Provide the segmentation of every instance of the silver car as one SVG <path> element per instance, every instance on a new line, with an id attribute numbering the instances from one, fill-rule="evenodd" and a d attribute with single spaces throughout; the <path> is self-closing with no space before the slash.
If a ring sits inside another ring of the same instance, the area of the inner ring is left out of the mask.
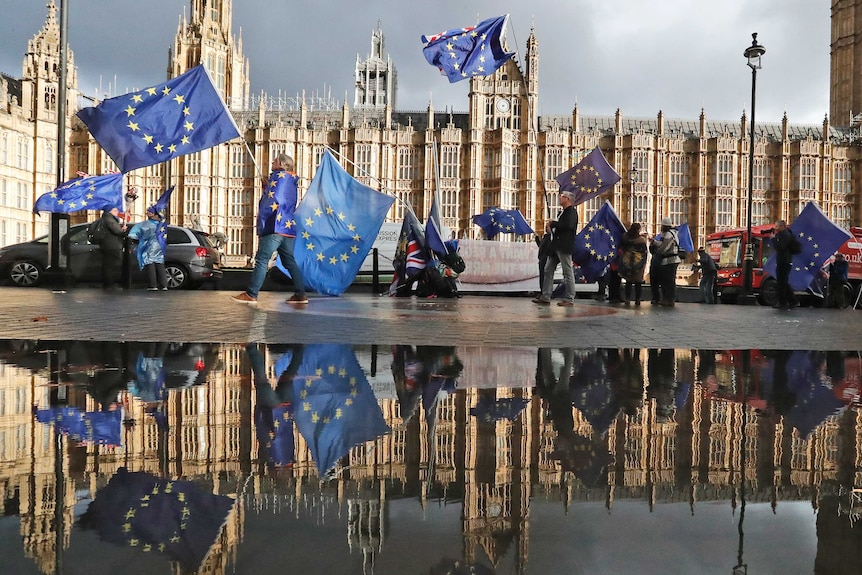
<path id="1" fill-rule="evenodd" d="M 168 226 L 167 248 L 165 258 L 169 289 L 196 288 L 207 282 L 218 281 L 222 275 L 223 256 L 208 234 L 184 227 Z M 45 271 L 49 263 L 49 238 L 46 234 L 31 241 L 0 248 L 0 279 L 13 285 L 25 287 L 37 286 L 43 281 Z M 101 256 L 99 246 L 89 243 L 87 236 L 88 223 L 71 226 L 69 233 L 60 240 L 61 248 L 67 255 L 72 276 L 78 281 L 84 283 L 99 283 L 101 276 Z M 134 253 L 132 253 L 130 266 L 132 273 L 132 280 L 137 283 L 144 281 L 144 275 L 138 267 Z"/>

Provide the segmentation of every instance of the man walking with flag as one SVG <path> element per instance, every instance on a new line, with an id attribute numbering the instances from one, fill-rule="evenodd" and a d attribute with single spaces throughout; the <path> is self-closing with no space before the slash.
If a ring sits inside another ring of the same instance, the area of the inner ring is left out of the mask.
<path id="1" fill-rule="evenodd" d="M 794 245 L 798 243 L 785 220 L 778 220 L 775 224 L 772 240 L 776 256 L 776 273 L 778 302 L 774 307 L 778 309 L 790 310 L 795 304 L 795 298 L 789 280 L 794 252 L 799 250 Z"/>
<path id="2" fill-rule="evenodd" d="M 294 257 L 294 246 L 296 235 L 296 223 L 294 217 L 298 195 L 294 159 L 281 152 L 272 162 L 272 170 L 258 207 L 257 230 L 259 237 L 259 244 L 255 259 L 255 264 L 251 279 L 246 291 L 232 297 L 233 301 L 255 305 L 260 290 L 266 277 L 270 260 L 275 252 L 292 278 L 296 293 L 286 301 L 292 304 L 308 304 L 302 273 Z"/>
<path id="3" fill-rule="evenodd" d="M 574 196 L 571 192 L 565 191 L 560 193 L 560 204 L 563 210 L 557 220 L 546 223 L 546 231 L 552 232 L 551 251 L 545 265 L 543 278 L 541 283 L 542 291 L 540 297 L 533 299 L 533 303 L 540 305 L 550 305 L 554 284 L 553 279 L 558 264 L 562 266 L 562 270 L 566 292 L 566 298 L 558 303 L 559 306 L 570 307 L 574 306 L 575 294 L 575 285 L 572 258 L 578 221 L 578 215 L 573 205 Z"/>

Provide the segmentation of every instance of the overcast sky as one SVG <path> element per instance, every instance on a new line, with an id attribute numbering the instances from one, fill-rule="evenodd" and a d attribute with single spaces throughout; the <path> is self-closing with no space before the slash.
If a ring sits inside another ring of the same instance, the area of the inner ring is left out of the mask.
<path id="1" fill-rule="evenodd" d="M 331 89 L 333 98 L 353 104 L 353 74 L 357 54 L 363 59 L 370 53 L 370 36 L 380 20 L 387 50 L 398 71 L 398 109 L 422 110 L 432 98 L 436 109 L 468 110 L 468 81 L 451 84 L 423 59 L 420 35 L 475 24 L 479 20 L 510 12 L 508 39 L 522 63 L 531 26 L 535 27 L 540 53 L 540 114 L 568 114 L 577 102 L 581 114 L 612 115 L 618 107 L 628 117 L 655 117 L 660 109 L 669 118 L 697 119 L 703 107 L 709 120 L 736 120 L 751 107 L 751 72 L 743 55 L 755 31 L 766 52 L 757 79 L 756 121 L 779 122 L 785 111 L 791 123 L 821 124 L 829 106 L 830 3 L 825 0 L 724 0 L 717 2 L 682 0 L 559 0 L 506 1 L 496 0 L 417 2 L 409 0 L 319 0 L 307 3 L 267 0 L 234 0 L 233 35 L 242 34 L 244 55 L 250 60 L 252 93 L 293 94 Z M 181 15 L 189 10 L 189 0 L 69 0 L 69 38 L 79 76 L 79 90 L 95 96 L 99 87 L 116 95 L 165 80 L 168 55 Z M 0 0 L 0 71 L 20 78 L 27 44 L 45 22 L 47 0 Z"/>

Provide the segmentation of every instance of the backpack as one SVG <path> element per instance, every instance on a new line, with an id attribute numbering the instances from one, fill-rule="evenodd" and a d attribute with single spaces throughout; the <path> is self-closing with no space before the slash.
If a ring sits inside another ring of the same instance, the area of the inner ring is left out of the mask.
<path id="1" fill-rule="evenodd" d="M 87 237 L 90 244 L 99 244 L 104 239 L 105 235 L 104 223 L 101 218 L 100 218 L 90 224 L 87 229 Z"/>
<path id="2" fill-rule="evenodd" d="M 795 255 L 799 255 L 802 251 L 802 247 L 801 243 L 795 234 L 791 233 L 791 240 L 788 246 L 788 250 L 790 254 Z"/>

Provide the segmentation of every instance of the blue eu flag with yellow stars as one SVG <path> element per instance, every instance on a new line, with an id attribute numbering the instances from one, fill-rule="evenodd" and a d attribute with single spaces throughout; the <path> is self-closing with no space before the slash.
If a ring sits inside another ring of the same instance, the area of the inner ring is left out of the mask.
<path id="1" fill-rule="evenodd" d="M 167 161 L 173 158 L 203 150 L 240 136 L 240 132 L 202 64 L 166 82 L 138 91 L 105 100 L 96 106 L 82 109 L 77 114 L 100 145 L 123 173 L 139 168 Z"/>
<path id="2" fill-rule="evenodd" d="M 295 212 L 296 227 L 295 258 L 302 272 L 306 287 L 323 294 L 338 295 L 344 292 L 351 284 L 371 248 L 394 198 L 362 184 L 345 171 L 332 156 L 330 152 L 326 151 L 306 194 Z M 279 269 L 285 271 L 277 258 Z"/>
<path id="3" fill-rule="evenodd" d="M 296 426 L 308 445 L 312 457 L 321 476 L 331 470 L 353 447 L 374 439 L 389 431 L 375 396 L 350 346 L 342 344 L 317 344 L 305 346 L 302 361 L 293 380 L 293 415 Z"/>
<path id="4" fill-rule="evenodd" d="M 162 479 L 146 472 L 131 472 L 122 466 L 98 492 L 79 521 L 81 528 L 96 530 L 103 541 L 148 553 L 162 555 L 168 560 L 180 562 L 186 569 L 196 571 L 206 557 L 219 535 L 235 503 L 231 497 L 207 492 L 191 481 Z"/>
<path id="5" fill-rule="evenodd" d="M 802 248 L 801 253 L 792 256 L 792 265 L 789 277 L 789 284 L 794 291 L 803 291 L 807 289 L 826 262 L 851 236 L 848 232 L 835 225 L 823 212 L 815 202 L 809 202 L 789 227 L 800 243 Z M 776 277 L 776 256 L 774 252 L 763 266 L 763 271 Z"/>
<path id="6" fill-rule="evenodd" d="M 156 230 L 156 238 L 159 244 L 163 254 L 166 253 L 167 243 L 167 229 L 168 223 L 167 212 L 169 207 L 171 194 L 174 190 L 174 185 L 163 192 L 157 201 L 152 207 L 160 217 Z"/>
<path id="7" fill-rule="evenodd" d="M 580 266 L 585 277 L 588 282 L 596 281 L 604 274 L 611 263 L 617 257 L 622 237 L 626 230 L 610 203 L 606 201 L 595 215 L 576 237 L 573 261 Z"/>
<path id="8" fill-rule="evenodd" d="M 518 209 L 513 209 L 509 210 L 496 207 L 493 207 L 486 210 L 481 214 L 472 216 L 472 221 L 481 227 L 488 239 L 491 239 L 499 233 L 507 233 L 519 235 L 534 234 L 534 232 Z"/>
<path id="9" fill-rule="evenodd" d="M 98 176 L 88 176 L 76 178 L 66 182 L 54 190 L 41 195 L 36 201 L 32 211 L 37 214 L 43 211 L 55 213 L 70 213 L 85 210 L 101 210 L 106 207 L 123 210 L 123 174 L 117 173 Z"/>
<path id="10" fill-rule="evenodd" d="M 70 406 L 60 406 L 36 410 L 36 420 L 47 425 L 53 425 L 56 431 L 79 443 L 118 446 L 122 444 L 121 437 L 122 410 L 85 412 L 78 408 Z"/>
<path id="11" fill-rule="evenodd" d="M 607 161 L 600 149 L 596 147 L 590 152 L 577 164 L 572 168 L 562 173 L 556 177 L 560 191 L 568 191 L 574 194 L 573 205 L 577 206 L 612 189 L 615 184 L 620 181 L 621 177 Z"/>
<path id="12" fill-rule="evenodd" d="M 423 53 L 428 63 L 437 67 L 445 74 L 451 83 L 475 76 L 486 76 L 492 74 L 515 54 L 506 50 L 503 37 L 509 14 L 486 20 L 473 27 L 450 30 L 430 36 L 423 35 L 421 39 L 424 44 Z"/>

